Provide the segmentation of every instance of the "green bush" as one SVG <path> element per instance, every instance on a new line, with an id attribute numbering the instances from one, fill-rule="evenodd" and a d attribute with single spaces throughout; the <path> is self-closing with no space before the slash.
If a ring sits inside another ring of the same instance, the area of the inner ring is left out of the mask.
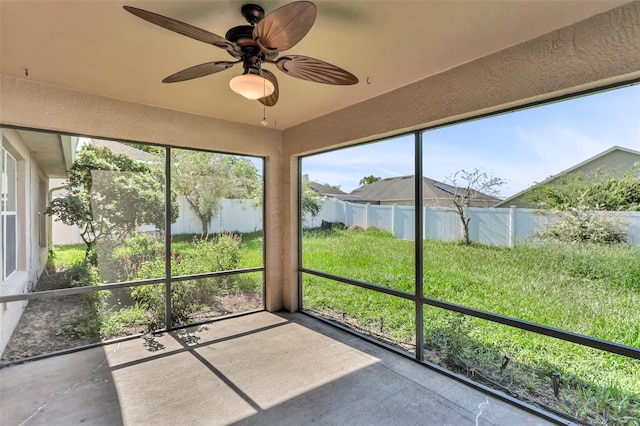
<path id="1" fill-rule="evenodd" d="M 116 279 L 125 281 L 148 278 L 154 278 L 164 275 L 164 265 L 159 273 L 153 274 L 147 271 L 141 275 L 141 270 L 145 264 L 158 262 L 161 263 L 165 256 L 164 249 L 164 243 L 158 240 L 155 236 L 145 233 L 139 233 L 128 239 L 127 239 L 123 247 L 115 248 L 112 252 L 112 261 Z M 101 270 L 110 269 L 105 267 L 104 262 L 100 262 Z"/>
<path id="2" fill-rule="evenodd" d="M 225 233 L 204 238 L 195 237 L 182 252 L 172 251 L 171 256 L 171 270 L 173 276 L 179 276 L 217 271 L 238 269 L 242 255 L 242 240 L 240 235 L 232 233 Z M 151 235 L 141 233 L 127 240 L 124 247 L 113 251 L 118 278 L 124 280 L 138 280 L 162 277 L 165 273 L 164 258 L 165 260 L 164 244 Z"/>
<path id="3" fill-rule="evenodd" d="M 144 331 L 154 331 L 165 327 L 165 286 L 161 283 L 136 287 L 100 291 L 82 295 L 87 308 L 82 312 L 63 322 L 57 330 L 57 335 L 77 339 L 82 338 L 91 340 L 108 338 Z M 147 233 L 139 233 L 119 245 L 111 241 L 101 241 L 99 267 L 91 266 L 84 260 L 84 245 L 56 247 L 55 256 L 51 257 L 51 268 L 63 269 L 59 276 L 73 286 L 98 286 L 101 282 L 120 280 L 134 281 L 165 276 L 165 246 L 163 240 Z M 246 251 L 241 236 L 233 233 L 224 233 L 203 238 L 191 235 L 174 236 L 175 249 L 170 256 L 172 275 L 177 276 L 240 268 Z M 193 314 L 215 310 L 220 312 L 219 299 L 225 296 L 259 291 L 263 281 L 253 274 L 242 274 L 228 276 L 197 279 L 172 283 L 172 320 L 174 324 L 187 323 Z M 243 234 L 249 241 L 249 250 L 262 252 L 260 234 L 251 235 Z"/>
<path id="4" fill-rule="evenodd" d="M 97 268 L 84 261 L 80 261 L 82 262 L 74 264 L 65 271 L 65 279 L 69 281 L 72 287 L 78 287 L 99 285 L 100 281 L 99 273 Z"/>
<path id="5" fill-rule="evenodd" d="M 181 253 L 171 252 L 171 270 L 173 276 L 179 276 L 237 269 L 240 263 L 242 252 L 242 243 L 239 235 L 230 232 L 203 238 L 194 236 L 192 242 Z M 179 282 L 172 285 L 172 322 L 183 323 L 194 313 L 208 310 L 217 297 L 242 292 L 236 282 L 239 277 L 233 276 L 209 278 Z M 135 280 L 160 277 L 164 275 L 164 254 L 152 256 L 152 253 L 158 253 L 158 245 L 144 235 L 127 244 L 127 247 L 120 255 L 126 272 L 131 279 Z M 159 285 L 148 285 L 132 288 L 131 295 L 134 300 L 150 310 L 155 328 L 161 328 L 164 323 L 165 312 L 164 287 Z"/>
<path id="6" fill-rule="evenodd" d="M 200 239 L 194 238 L 193 245 L 193 250 L 191 254 L 183 259 L 183 263 L 188 266 L 184 269 L 183 274 L 203 273 L 213 271 L 220 271 L 237 269 L 241 258 L 242 240 L 238 234 L 228 232 Z"/>
<path id="7" fill-rule="evenodd" d="M 573 243 L 621 244 L 626 242 L 626 233 L 622 227 L 622 223 L 615 217 L 581 209 L 572 209 L 571 211 L 564 213 L 564 217 L 559 221 L 551 224 L 541 231 L 536 234 L 536 237 L 546 240 L 552 240 Z"/>

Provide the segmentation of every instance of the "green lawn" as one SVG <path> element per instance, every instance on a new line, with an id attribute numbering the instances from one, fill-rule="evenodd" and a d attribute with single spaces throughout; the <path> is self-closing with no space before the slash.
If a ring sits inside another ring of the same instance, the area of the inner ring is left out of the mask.
<path id="1" fill-rule="evenodd" d="M 636 347 L 640 346 L 640 253 L 626 247 L 611 247 L 540 245 L 513 249 L 424 241 L 424 293 L 428 297 L 547 325 Z M 481 374 L 508 387 L 533 399 L 549 394 L 554 399 L 551 382 L 551 373 L 562 372 L 563 381 L 561 407 L 575 415 L 594 415 L 598 404 L 610 400 L 599 415 L 608 421 L 631 422 L 632 416 L 640 417 L 640 361 L 596 350 L 475 318 L 466 318 L 428 305 L 424 310 L 425 326 L 425 342 L 430 359 L 457 370 Z M 303 236 L 303 267 L 414 293 L 414 242 L 399 240 L 384 232 L 308 231 Z M 310 275 L 303 274 L 303 304 L 306 308 L 407 348 L 415 341 L 413 302 Z M 508 368 L 501 369 L 505 354 L 511 359 Z"/>

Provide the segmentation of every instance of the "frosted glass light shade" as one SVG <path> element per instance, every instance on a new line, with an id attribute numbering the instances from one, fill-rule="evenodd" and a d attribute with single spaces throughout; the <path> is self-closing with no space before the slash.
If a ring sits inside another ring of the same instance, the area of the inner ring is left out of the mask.
<path id="1" fill-rule="evenodd" d="M 274 92 L 275 88 L 272 82 L 258 75 L 252 74 L 245 74 L 231 78 L 229 85 L 233 91 L 250 100 L 255 100 L 269 96 Z"/>

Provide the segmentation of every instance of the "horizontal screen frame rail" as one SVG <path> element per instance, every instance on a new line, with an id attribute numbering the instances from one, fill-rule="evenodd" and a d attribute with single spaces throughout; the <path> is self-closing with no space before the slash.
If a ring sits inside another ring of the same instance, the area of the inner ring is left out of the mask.
<path id="1" fill-rule="evenodd" d="M 432 306 L 513 327 L 519 329 L 562 340 L 636 359 L 640 359 L 640 348 L 635 347 L 584 335 L 524 320 L 493 313 L 426 297 L 422 297 L 409 293 L 368 283 L 300 267 L 299 272 L 308 274 L 383 293 L 419 303 L 422 310 L 422 305 Z"/>
<path id="2" fill-rule="evenodd" d="M 60 297 L 97 291 L 106 290 L 111 290 L 121 288 L 136 287 L 146 285 L 164 285 L 167 277 L 137 281 L 130 281 L 80 287 L 73 287 L 53 290 L 49 290 L 29 293 L 0 296 L 0 303 L 4 303 L 53 297 Z M 264 267 L 257 267 L 241 269 L 206 273 L 183 276 L 170 277 L 171 282 L 174 283 L 205 278 L 211 278 L 235 275 L 256 272 L 264 272 Z"/>

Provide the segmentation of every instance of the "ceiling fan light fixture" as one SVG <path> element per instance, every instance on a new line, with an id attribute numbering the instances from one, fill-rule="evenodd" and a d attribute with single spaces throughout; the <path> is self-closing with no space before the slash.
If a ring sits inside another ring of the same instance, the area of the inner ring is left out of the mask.
<path id="1" fill-rule="evenodd" d="M 250 100 L 255 100 L 269 96 L 275 91 L 275 87 L 273 83 L 267 79 L 261 76 L 253 74 L 245 74 L 234 77 L 229 82 L 230 88 L 236 93 Z"/>

